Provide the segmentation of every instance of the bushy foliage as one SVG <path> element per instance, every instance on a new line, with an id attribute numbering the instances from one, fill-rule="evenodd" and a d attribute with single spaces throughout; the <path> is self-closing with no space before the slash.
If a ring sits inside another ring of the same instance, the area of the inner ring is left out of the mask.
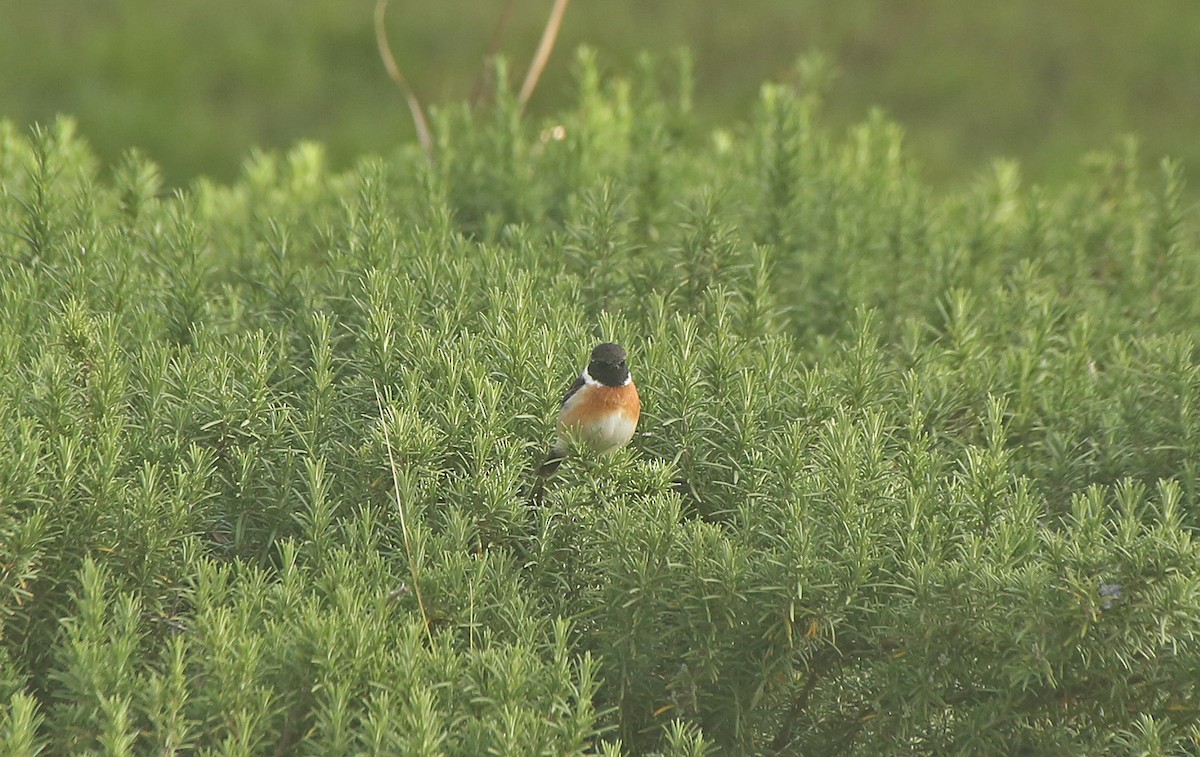
<path id="1" fill-rule="evenodd" d="M 825 130 L 813 91 L 766 85 L 750 124 L 706 135 L 691 126 L 688 85 L 650 64 L 635 81 L 605 81 L 582 57 L 578 106 L 542 123 L 520 119 L 504 97 L 491 111 L 440 110 L 435 164 L 415 151 L 331 175 L 317 145 L 253 158 L 240 181 L 163 196 L 155 165 L 135 154 L 114 168 L 100 167 L 66 121 L 26 137 L 0 126 L 0 703 L 0 742 L 9 753 L 404 754 L 834 753 L 1189 754 L 1200 744 L 1200 551 L 1196 544 L 1200 409 L 1196 239 L 1181 205 L 1179 171 L 1141 179 L 1130 147 L 1087 159 L 1088 176 L 1061 194 L 1023 186 L 1013 164 L 948 195 L 928 191 L 907 159 L 899 127 L 878 116 L 844 134 Z M 627 345 L 645 408 L 635 444 L 605 460 L 571 459 L 532 507 L 529 475 L 551 437 L 559 392 L 601 338 Z"/>

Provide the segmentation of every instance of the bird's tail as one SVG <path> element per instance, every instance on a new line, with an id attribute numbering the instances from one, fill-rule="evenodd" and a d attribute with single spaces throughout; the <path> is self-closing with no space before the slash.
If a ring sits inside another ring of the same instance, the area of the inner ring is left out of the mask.
<path id="1" fill-rule="evenodd" d="M 549 453 L 546 458 L 538 467 L 535 471 L 536 475 L 543 479 L 548 478 L 554 474 L 566 456 L 566 450 L 556 446 Z"/>
<path id="2" fill-rule="evenodd" d="M 535 470 L 536 477 L 530 491 L 530 501 L 533 506 L 540 507 L 544 499 L 545 484 L 556 471 L 566 456 L 566 449 L 555 445 L 550 451 L 545 459 Z"/>

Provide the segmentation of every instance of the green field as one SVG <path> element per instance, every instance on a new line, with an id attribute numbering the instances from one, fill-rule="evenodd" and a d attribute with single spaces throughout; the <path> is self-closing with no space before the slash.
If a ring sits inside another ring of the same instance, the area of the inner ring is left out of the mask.
<path id="1" fill-rule="evenodd" d="M 1146 167 L 1167 155 L 1181 161 L 1190 177 L 1199 174 L 1200 46 L 1196 44 L 1200 7 L 1192 0 L 1132 4 L 1115 0 L 1015 0 L 1005 3 L 765 0 L 732 3 L 715 0 L 580 0 L 569 7 L 557 50 L 532 107 L 541 115 L 555 112 L 573 101 L 573 52 L 581 43 L 596 47 L 606 68 L 630 74 L 638 52 L 691 48 L 696 72 L 695 111 L 706 125 L 726 125 L 746 118 L 764 80 L 793 80 L 792 66 L 800 56 L 820 52 L 836 72 L 828 91 L 827 118 L 832 125 L 848 126 L 879 106 L 905 126 L 923 175 L 942 187 L 978 174 L 997 156 L 1020 159 L 1030 180 L 1059 184 L 1071 176 L 1083 154 L 1108 147 L 1128 132 L 1145 142 Z M 333 165 L 345 168 L 363 153 L 387 153 L 413 136 L 406 111 L 377 58 L 371 27 L 373 0 L 264 0 L 248 4 L 229 0 L 37 0 L 0 0 L 0 115 L 24 124 L 66 113 L 76 117 L 104 160 L 114 162 L 129 146 L 138 146 L 162 165 L 169 182 L 180 183 L 201 174 L 229 180 L 252 147 L 285 149 L 303 138 L 326 143 Z M 408 77 L 427 103 L 454 103 L 470 95 L 502 3 L 462 0 L 440 3 L 400 3 L 390 8 L 390 36 Z M 518 2 L 503 48 L 519 78 L 532 54 L 549 2 Z"/>

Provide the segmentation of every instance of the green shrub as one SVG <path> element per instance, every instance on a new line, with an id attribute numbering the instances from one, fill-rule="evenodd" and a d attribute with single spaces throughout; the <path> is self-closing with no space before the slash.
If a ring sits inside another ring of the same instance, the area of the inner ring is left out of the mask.
<path id="1" fill-rule="evenodd" d="M 522 120 L 504 97 L 491 112 L 442 109 L 436 163 L 412 149 L 332 175 L 317 145 L 253 158 L 233 186 L 205 182 L 164 197 L 156 168 L 136 153 L 114 168 L 100 167 L 66 121 L 26 137 L 0 126 L 0 619 L 0 742 L 9 753 L 359 754 L 806 753 L 1187 754 L 1200 745 L 1200 550 L 1196 545 L 1200 409 L 1196 236 L 1181 206 L 1179 170 L 1166 162 L 1161 181 L 1137 177 L 1131 147 L 1088 159 L 1090 174 L 1061 194 L 1025 187 L 1009 163 L 950 195 L 930 192 L 909 167 L 900 128 L 878 116 L 842 135 L 823 129 L 818 99 L 767 85 L 751 123 L 706 135 L 689 126 L 687 88 L 651 72 L 632 81 L 603 80 L 582 57 L 579 106 L 542 123 Z M 635 444 L 608 459 L 571 459 L 532 508 L 529 475 L 551 437 L 560 389 L 601 338 L 627 344 L 645 408 Z"/>

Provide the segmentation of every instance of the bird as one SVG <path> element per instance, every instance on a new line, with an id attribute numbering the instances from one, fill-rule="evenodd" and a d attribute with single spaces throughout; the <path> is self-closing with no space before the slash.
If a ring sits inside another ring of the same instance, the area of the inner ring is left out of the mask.
<path id="1" fill-rule="evenodd" d="M 562 397 L 557 423 L 557 438 L 545 460 L 535 471 L 542 480 L 554 474 L 573 446 L 583 446 L 599 454 L 607 454 L 628 444 L 634 435 L 640 415 L 640 399 L 627 364 L 627 351 L 617 344 L 608 342 L 594 346 L 587 366 Z"/>

